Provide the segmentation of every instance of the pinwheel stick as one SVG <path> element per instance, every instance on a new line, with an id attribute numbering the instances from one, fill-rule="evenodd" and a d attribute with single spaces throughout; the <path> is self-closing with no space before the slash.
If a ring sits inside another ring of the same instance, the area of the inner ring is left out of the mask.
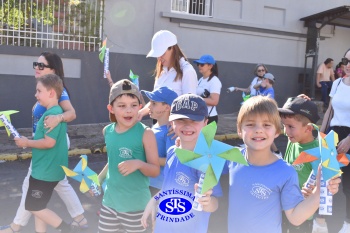
<path id="1" fill-rule="evenodd" d="M 106 76 L 106 73 L 109 69 L 109 48 L 106 48 L 105 52 L 104 63 L 104 78 L 108 78 Z"/>
<path id="2" fill-rule="evenodd" d="M 196 192 L 195 193 L 195 198 L 192 205 L 192 209 L 199 211 L 202 211 L 203 209 L 202 205 L 198 202 L 198 199 L 204 196 L 204 195 L 201 194 L 202 189 L 205 175 L 206 174 L 202 173 L 199 179 L 199 180 Z"/>
<path id="3" fill-rule="evenodd" d="M 330 180 L 324 181 L 322 176 L 321 176 L 320 195 L 319 214 L 322 215 L 332 215 L 332 194 L 329 192 L 328 191 L 327 186 Z M 315 186 L 316 184 L 316 176 L 314 172 L 315 171 L 312 171 L 306 183 L 306 187 Z"/>

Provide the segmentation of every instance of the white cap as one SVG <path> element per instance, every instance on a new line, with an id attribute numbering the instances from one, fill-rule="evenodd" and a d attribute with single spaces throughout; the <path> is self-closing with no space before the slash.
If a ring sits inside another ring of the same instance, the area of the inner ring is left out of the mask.
<path id="1" fill-rule="evenodd" d="M 170 47 L 177 44 L 177 39 L 175 35 L 171 32 L 167 30 L 161 30 L 154 34 L 154 35 L 152 39 L 152 44 L 151 42 L 152 48 L 146 57 L 159 57 L 163 55 L 169 47 Z"/>

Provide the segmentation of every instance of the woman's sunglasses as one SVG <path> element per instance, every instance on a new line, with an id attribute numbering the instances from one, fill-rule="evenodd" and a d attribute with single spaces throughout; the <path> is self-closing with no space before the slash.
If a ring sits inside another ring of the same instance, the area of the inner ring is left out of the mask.
<path id="1" fill-rule="evenodd" d="M 50 66 L 43 64 L 45 63 L 33 62 L 33 68 L 34 70 L 37 66 L 39 69 L 40 70 L 44 70 L 46 68 L 52 68 Z"/>
<path id="2" fill-rule="evenodd" d="M 207 64 L 197 63 L 197 67 L 198 66 L 202 67 Z"/>

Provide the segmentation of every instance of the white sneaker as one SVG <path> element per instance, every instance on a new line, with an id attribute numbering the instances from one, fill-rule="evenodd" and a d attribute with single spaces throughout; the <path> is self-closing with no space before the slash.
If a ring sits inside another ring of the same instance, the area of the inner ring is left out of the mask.
<path id="1" fill-rule="evenodd" d="M 340 233 L 350 233 L 350 223 L 347 223 L 345 220 L 343 226 L 339 232 Z"/>
<path id="2" fill-rule="evenodd" d="M 328 230 L 326 222 L 325 225 L 322 226 L 318 224 L 316 220 L 314 218 L 313 222 L 312 233 L 328 233 Z"/>

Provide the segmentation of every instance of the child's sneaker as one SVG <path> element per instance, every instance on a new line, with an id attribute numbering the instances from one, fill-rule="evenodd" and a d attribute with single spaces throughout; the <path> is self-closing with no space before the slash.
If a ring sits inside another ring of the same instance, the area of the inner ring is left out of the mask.
<path id="1" fill-rule="evenodd" d="M 324 225 L 320 225 L 314 218 L 313 222 L 312 233 L 328 233 L 328 230 L 326 222 Z"/>
<path id="2" fill-rule="evenodd" d="M 349 223 L 345 221 L 344 222 L 343 226 L 339 232 L 340 233 L 350 233 L 350 223 Z"/>

